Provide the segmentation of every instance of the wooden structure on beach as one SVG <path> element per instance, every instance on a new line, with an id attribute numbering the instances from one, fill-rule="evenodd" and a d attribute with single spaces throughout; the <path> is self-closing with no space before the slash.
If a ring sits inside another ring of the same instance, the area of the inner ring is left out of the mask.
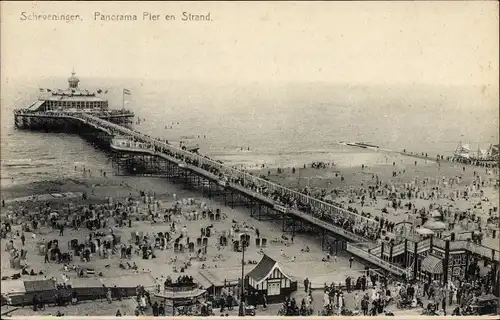
<path id="1" fill-rule="evenodd" d="M 199 284 L 205 289 L 206 289 L 208 294 L 214 297 L 218 298 L 225 294 L 230 294 L 237 298 L 241 295 L 241 267 L 224 268 L 218 267 L 220 268 L 204 269 L 200 270 L 196 278 Z"/>
<path id="2" fill-rule="evenodd" d="M 72 279 L 72 286 L 68 288 L 57 287 L 56 282 L 52 280 L 38 280 L 32 281 L 14 280 L 5 282 L 6 289 L 4 293 L 4 281 L 2 281 L 2 295 L 6 295 L 10 300 L 10 305 L 15 306 L 20 306 L 31 305 L 35 295 L 41 303 L 56 303 L 56 295 L 59 295 L 66 303 L 70 302 L 73 291 L 77 292 L 78 301 L 105 299 L 108 289 L 110 289 L 113 297 L 128 297 L 135 296 L 137 287 L 142 286 L 147 290 L 154 288 L 154 280 L 150 274 L 146 273 L 138 273 L 140 274 L 124 275 L 119 277 L 97 278 L 76 278 Z"/>
<path id="3" fill-rule="evenodd" d="M 170 306 L 172 309 L 172 314 L 175 315 L 175 308 L 179 307 L 190 306 L 196 306 L 199 302 L 199 298 L 205 295 L 208 292 L 204 289 L 201 289 L 197 283 L 173 283 L 168 285 L 163 292 L 157 293 L 156 292 L 155 297 L 163 301 L 166 306 Z"/>
<path id="4" fill-rule="evenodd" d="M 267 255 L 265 253 L 260 261 L 246 276 L 247 289 L 249 294 L 256 293 L 259 295 L 265 294 L 268 302 L 272 303 L 281 302 L 293 292 L 297 290 L 297 281 L 295 280 L 284 272 L 279 265 L 279 263 Z"/>
<path id="5" fill-rule="evenodd" d="M 347 251 L 355 255 L 370 264 L 377 266 L 398 277 L 410 279 L 417 279 L 415 278 L 438 280 L 443 283 L 454 277 L 464 278 L 466 273 L 471 271 L 470 267 L 476 262 L 481 262 L 485 265 L 489 266 L 491 270 L 493 284 L 497 281 L 498 275 L 500 271 L 500 251 L 479 245 L 466 240 L 444 239 L 432 237 L 419 241 L 414 241 L 407 238 L 401 242 L 391 246 L 385 243 L 373 248 L 367 249 L 360 245 L 352 244 L 348 244 Z"/>
<path id="6" fill-rule="evenodd" d="M 481 164 L 490 167 L 498 166 L 500 162 L 499 144 L 492 144 L 486 149 L 482 149 L 478 146 L 477 150 L 472 150 L 470 144 L 463 144 L 460 142 L 456 148 L 453 154 L 453 161 L 459 162 L 467 164 Z"/>

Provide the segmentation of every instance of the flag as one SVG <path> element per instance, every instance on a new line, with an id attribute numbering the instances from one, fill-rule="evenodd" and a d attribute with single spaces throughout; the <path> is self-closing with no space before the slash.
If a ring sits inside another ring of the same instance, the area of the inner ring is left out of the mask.
<path id="1" fill-rule="evenodd" d="M 108 90 L 107 90 L 103 93 L 106 94 L 108 93 Z"/>
<path id="2" fill-rule="evenodd" d="M 101 94 L 102 92 L 101 88 L 100 90 L 99 88 L 97 91 L 98 94 Z"/>
<path id="3" fill-rule="evenodd" d="M 46 89 L 47 92 L 52 92 L 51 89 Z"/>
<path id="4" fill-rule="evenodd" d="M 131 95 L 131 94 L 130 90 L 126 89 L 123 89 L 123 94 L 130 95 Z"/>
<path id="5" fill-rule="evenodd" d="M 43 88 L 39 88 L 40 93 L 41 92 L 44 92 L 44 89 Z"/>

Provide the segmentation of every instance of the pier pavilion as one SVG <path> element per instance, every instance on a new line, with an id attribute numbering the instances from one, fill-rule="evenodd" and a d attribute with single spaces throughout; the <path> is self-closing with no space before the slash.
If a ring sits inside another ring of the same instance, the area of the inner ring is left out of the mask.
<path id="1" fill-rule="evenodd" d="M 100 118 L 126 126 L 129 126 L 134 115 L 130 110 L 120 109 L 110 109 L 108 101 L 105 97 L 106 91 L 99 89 L 95 92 L 90 91 L 79 87 L 80 80 L 75 75 L 74 71 L 68 79 L 68 87 L 65 89 L 49 89 L 41 88 L 38 100 L 34 102 L 26 108 L 14 111 L 14 119 L 15 127 L 19 129 L 65 132 L 73 132 L 78 129 L 78 125 L 70 120 L 52 116 L 62 112 L 70 114 L 82 113 L 83 112 L 94 115 Z"/>

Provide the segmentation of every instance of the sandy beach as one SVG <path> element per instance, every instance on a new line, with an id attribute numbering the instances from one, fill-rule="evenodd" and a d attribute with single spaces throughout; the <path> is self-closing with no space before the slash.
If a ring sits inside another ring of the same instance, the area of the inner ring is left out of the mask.
<path id="1" fill-rule="evenodd" d="M 214 201 L 201 198 L 200 194 L 183 190 L 161 178 L 112 176 L 104 177 L 94 174 L 92 178 L 87 176 L 62 180 L 40 182 L 6 188 L 2 192 L 3 199 L 6 200 L 6 208 L 2 208 L 3 213 L 23 207 L 33 209 L 43 203 L 52 203 L 53 207 L 62 206 L 69 202 L 88 203 L 104 203 L 109 196 L 117 200 L 131 195 L 135 197 L 142 191 L 156 194 L 155 198 L 161 203 L 162 208 L 168 208 L 174 203 L 174 199 L 192 198 L 199 202 L 206 202 L 210 208 L 220 208 L 227 216 L 226 220 L 213 223 L 216 234 L 228 230 L 233 220 L 259 229 L 262 236 L 269 239 L 278 238 L 281 233 L 279 222 L 259 221 L 251 218 L 246 208 L 238 208 L 232 209 Z M 274 169 L 261 169 L 255 174 L 263 175 L 271 180 L 294 189 L 307 189 L 317 193 L 321 188 L 330 191 L 336 189 L 339 194 L 334 200 L 345 204 L 376 216 L 384 216 L 397 222 L 408 218 L 406 214 L 396 212 L 383 213 L 382 209 L 387 207 L 389 201 L 381 199 L 371 205 L 361 206 L 359 198 L 349 203 L 349 190 L 366 187 L 374 184 L 375 176 L 384 183 L 398 185 L 411 182 L 417 177 L 423 179 L 437 175 L 447 177 L 461 176 L 461 186 L 469 184 L 475 179 L 474 171 L 481 171 L 487 177 L 485 169 L 467 167 L 465 171 L 459 165 L 445 164 L 440 167 L 431 162 L 414 165 L 408 164 L 414 159 L 400 159 L 400 164 L 369 167 L 334 168 L 302 168 L 293 173 L 291 168 L 285 168 L 280 174 Z M 320 248 L 319 240 L 300 234 L 295 237 L 293 244 L 277 244 L 269 245 L 265 252 L 278 260 L 285 270 L 296 278 L 300 287 L 303 280 L 308 276 L 314 288 L 321 288 L 326 282 L 343 283 L 346 276 L 359 277 L 365 266 L 356 262 L 349 268 L 348 256 L 339 256 L 337 261 L 321 262 L 325 255 Z M 240 255 L 227 248 L 219 249 L 213 241 L 207 251 L 207 262 L 194 262 L 184 273 L 199 279 L 199 270 L 203 267 L 221 278 L 228 277 L 238 278 L 240 270 Z M 187 254 L 174 254 L 168 250 L 156 252 L 155 260 L 144 260 L 137 256 L 131 260 L 138 265 L 138 272 L 150 274 L 160 284 L 167 275 L 175 275 L 174 268 L 180 268 L 187 259 Z M 37 272 L 42 270 L 46 277 L 60 278 L 61 265 L 43 263 L 43 256 L 37 255 L 35 246 L 27 234 L 27 243 L 29 267 Z M 152 224 L 147 221 L 134 221 L 131 228 L 116 228 L 124 243 L 130 242 L 132 230 L 146 234 L 156 233 L 168 227 L 165 223 Z M 113 278 L 122 275 L 124 271 L 119 268 L 119 258 L 105 259 L 96 258 L 85 265 L 101 271 L 105 277 Z M 88 230 L 67 230 L 63 236 L 58 236 L 56 232 L 46 229 L 38 235 L 47 239 L 58 239 L 65 251 L 70 239 L 83 239 Z M 484 195 L 489 201 L 483 201 L 479 212 L 486 216 L 489 209 L 498 206 L 498 189 L 488 185 L 484 190 Z M 183 220 L 179 222 L 187 227 L 189 235 L 194 238 L 198 236 L 200 226 L 209 222 Z M 260 261 L 261 255 L 255 246 L 251 246 L 246 253 L 246 260 Z M 74 199 L 54 198 L 48 200 L 42 196 L 49 193 L 53 195 L 70 193 L 74 194 Z M 462 200 L 452 202 L 463 210 L 474 205 L 475 200 L 468 201 Z M 2 268 L 2 276 L 8 276 L 16 272 L 3 263 Z M 80 311 L 92 314 L 106 314 L 96 302 L 95 311 Z M 321 308 L 321 293 L 314 293 L 316 308 Z M 28 309 L 22 308 L 12 313 L 16 315 L 31 314 Z M 418 198 L 417 206 L 428 206 L 431 201 Z M 127 314 L 131 309 L 126 302 L 118 307 Z M 305 295 L 300 289 L 294 295 L 299 302 Z M 346 294 L 347 305 L 353 305 L 353 295 Z M 2 242 L 2 259 L 8 259 L 8 253 L 3 249 L 6 243 Z M 494 239 L 487 238 L 485 243 L 494 247 Z M 20 246 L 20 238 L 14 237 L 14 245 Z M 79 198 L 85 192 L 89 198 L 84 201 Z M 92 308 L 92 304 L 84 303 L 81 308 Z M 307 253 L 301 252 L 307 245 L 311 250 Z M 55 313 L 55 309 L 48 309 L 44 314 Z M 398 174 L 395 178 L 391 175 L 396 169 Z M 33 199 L 34 194 L 43 199 Z M 66 311 L 68 315 L 75 312 L 71 310 Z"/>
<path id="2" fill-rule="evenodd" d="M 453 211 L 470 211 L 481 217 L 483 224 L 490 217 L 498 217 L 499 199 L 499 190 L 497 185 L 498 171 L 486 168 L 463 165 L 458 163 L 444 162 L 438 163 L 433 160 L 424 160 L 392 152 L 386 153 L 387 161 L 385 165 L 341 167 L 328 165 L 322 168 L 312 168 L 310 164 L 300 168 L 277 168 L 264 168 L 249 171 L 256 175 L 263 177 L 294 190 L 308 190 L 309 194 L 331 200 L 345 207 L 349 207 L 368 214 L 372 217 L 386 218 L 396 223 L 404 221 L 415 221 L 416 215 L 403 206 L 394 211 L 387 197 L 378 197 L 376 201 L 365 201 L 362 206 L 361 195 L 363 190 L 376 186 L 378 181 L 379 185 L 397 190 L 402 189 L 406 186 L 417 183 L 421 191 L 430 194 L 437 188 L 442 196 L 431 198 L 416 198 L 410 199 L 416 209 L 425 208 L 429 210 L 432 206 L 453 207 Z M 499 251 L 498 238 L 492 238 L 488 232 L 483 244 Z M 455 191 L 463 192 L 469 188 L 470 196 L 466 199 L 462 197 L 452 198 L 448 196 Z M 458 232 L 472 231 L 477 228 L 472 224 L 466 228 L 454 228 Z M 447 181 L 459 178 L 459 182 L 451 186 Z M 473 183 L 485 182 L 482 186 L 477 188 L 473 187 Z M 498 224 L 488 226 L 487 230 L 498 229 Z M 491 215 L 492 210 L 496 210 L 496 214 Z M 472 192 L 472 188 L 476 190 L 479 192 Z M 384 208 L 389 211 L 383 213 Z"/>
<path id="3" fill-rule="evenodd" d="M 1 211 L 6 212 L 24 207 L 33 209 L 42 204 L 50 203 L 53 208 L 64 207 L 68 202 L 81 204 L 96 203 L 104 203 L 107 197 L 112 197 L 117 200 L 132 195 L 137 197 L 140 191 L 155 193 L 163 209 L 173 205 L 174 194 L 177 199 L 192 198 L 199 202 L 206 202 L 210 208 L 219 208 L 227 215 L 226 219 L 218 222 L 200 221 L 187 221 L 181 218 L 181 223 L 187 227 L 192 238 L 199 236 L 200 225 L 213 223 L 216 234 L 230 229 L 233 220 L 260 230 L 261 237 L 267 237 L 270 243 L 264 252 L 276 259 L 289 274 L 293 275 L 300 285 L 307 276 L 315 288 L 321 288 L 328 282 L 343 283 L 347 275 L 353 278 L 360 276 L 364 266 L 356 262 L 349 268 L 348 256 L 339 256 L 336 262 L 324 262 L 325 253 L 321 251 L 320 240 L 306 235 L 296 235 L 292 244 L 284 244 L 272 243 L 272 239 L 280 239 L 281 222 L 259 221 L 251 218 L 247 209 L 236 207 L 232 209 L 216 202 L 201 198 L 199 194 L 183 190 L 161 178 L 125 177 L 109 177 L 105 178 L 101 177 L 60 180 L 13 187 L 5 190 L 6 207 Z M 216 241 L 212 238 L 209 244 L 206 262 L 193 262 L 191 267 L 184 272 L 199 280 L 198 272 L 204 263 L 205 268 L 222 279 L 227 277 L 237 279 L 241 271 L 240 262 L 241 256 L 228 247 L 216 249 Z M 174 266 L 179 269 L 188 258 L 188 254 L 173 254 L 172 249 L 161 251 L 155 251 L 156 258 L 152 260 L 144 260 L 137 256 L 128 262 L 135 262 L 140 273 L 148 273 L 161 284 L 168 274 L 175 278 Z M 26 232 L 29 270 L 42 271 L 47 278 L 53 277 L 59 280 L 62 266 L 54 263 L 43 263 L 43 256 L 38 255 L 36 246 L 31 240 L 31 234 Z M 116 228 L 115 233 L 120 235 L 122 243 L 130 243 L 132 230 L 149 234 L 165 230 L 169 224 L 161 223 L 152 224 L 148 221 L 132 221 L 132 227 Z M 67 245 L 71 238 L 84 240 L 88 230 L 84 229 L 77 230 L 65 229 L 64 237 L 47 227 L 43 227 L 36 235 L 47 240 L 57 239 L 63 252 L 68 250 Z M 112 278 L 131 272 L 119 268 L 119 258 L 105 259 L 97 258 L 83 264 L 98 271 L 102 271 L 104 276 Z M 87 193 L 90 197 L 84 201 L 79 199 L 25 200 L 34 195 L 41 197 L 49 192 L 53 194 L 74 193 Z M 245 254 L 245 260 L 258 262 L 262 255 L 253 243 Z M 2 264 L 2 276 L 10 276 L 18 271 L 10 268 L 8 264 Z M 5 249 L 6 243 L 2 240 L 2 259 L 9 260 L 8 253 Z M 20 238 L 15 236 L 13 240 L 16 247 L 21 247 Z M 310 247 L 310 253 L 301 252 L 306 246 Z M 26 314 L 19 309 L 13 314 Z M 297 300 L 304 294 L 299 290 Z M 175 256 L 177 263 L 171 261 Z M 19 230 L 19 225 L 13 229 Z M 49 314 L 53 310 L 44 312 Z M 249 264 L 248 270 L 253 267 Z M 87 303 L 84 308 L 89 308 Z"/>

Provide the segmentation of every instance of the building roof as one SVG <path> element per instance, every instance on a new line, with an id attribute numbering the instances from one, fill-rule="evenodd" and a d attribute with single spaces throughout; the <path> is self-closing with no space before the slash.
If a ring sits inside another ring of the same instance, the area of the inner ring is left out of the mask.
<path id="1" fill-rule="evenodd" d="M 179 299 L 196 298 L 206 293 L 206 289 L 202 289 L 196 288 L 196 289 L 188 291 L 182 291 L 178 292 L 170 291 L 165 291 L 161 293 L 156 293 L 155 296 L 158 297 L 166 299 Z"/>
<path id="2" fill-rule="evenodd" d="M 30 110 L 35 111 L 39 109 L 45 102 L 46 101 L 36 101 L 26 109 Z"/>
<path id="3" fill-rule="evenodd" d="M 274 267 L 277 263 L 275 260 L 268 256 L 269 255 L 264 254 L 263 258 L 260 261 L 247 275 L 249 277 L 253 279 L 254 281 L 259 282 L 265 279 L 270 272 L 274 269 Z"/>
<path id="4" fill-rule="evenodd" d="M 237 280 L 241 278 L 241 267 L 223 268 L 217 268 L 203 269 L 198 272 L 201 274 L 200 278 L 203 277 L 214 286 L 219 287 L 224 286 L 224 279 L 228 282 L 232 282 Z M 199 277 L 196 277 L 197 281 Z"/>
<path id="5" fill-rule="evenodd" d="M 209 276 L 213 281 L 213 275 L 212 277 L 209 275 L 205 275 L 204 273 L 198 272 L 195 277 L 196 281 L 201 285 L 203 289 L 207 289 L 213 286 L 213 282 L 210 281 Z"/>
<path id="6" fill-rule="evenodd" d="M 19 279 L 17 280 L 2 280 L 1 283 L 1 294 L 24 294 L 26 291 L 24 281 Z"/>
<path id="7" fill-rule="evenodd" d="M 24 281 L 24 284 L 26 292 L 35 292 L 44 291 L 55 290 L 56 288 L 56 283 L 53 279 L 47 279 L 45 280 Z"/>
<path id="8" fill-rule="evenodd" d="M 425 271 L 429 272 L 433 274 L 442 274 L 443 272 L 443 267 L 442 260 L 434 256 L 430 255 L 427 255 L 422 262 L 421 267 L 423 271 Z"/>
<path id="9" fill-rule="evenodd" d="M 40 99 L 46 101 L 68 101 L 75 102 L 80 101 L 101 102 L 108 101 L 105 99 L 90 95 L 69 95 L 64 94 L 66 95 L 54 95 L 44 98 Z"/>

